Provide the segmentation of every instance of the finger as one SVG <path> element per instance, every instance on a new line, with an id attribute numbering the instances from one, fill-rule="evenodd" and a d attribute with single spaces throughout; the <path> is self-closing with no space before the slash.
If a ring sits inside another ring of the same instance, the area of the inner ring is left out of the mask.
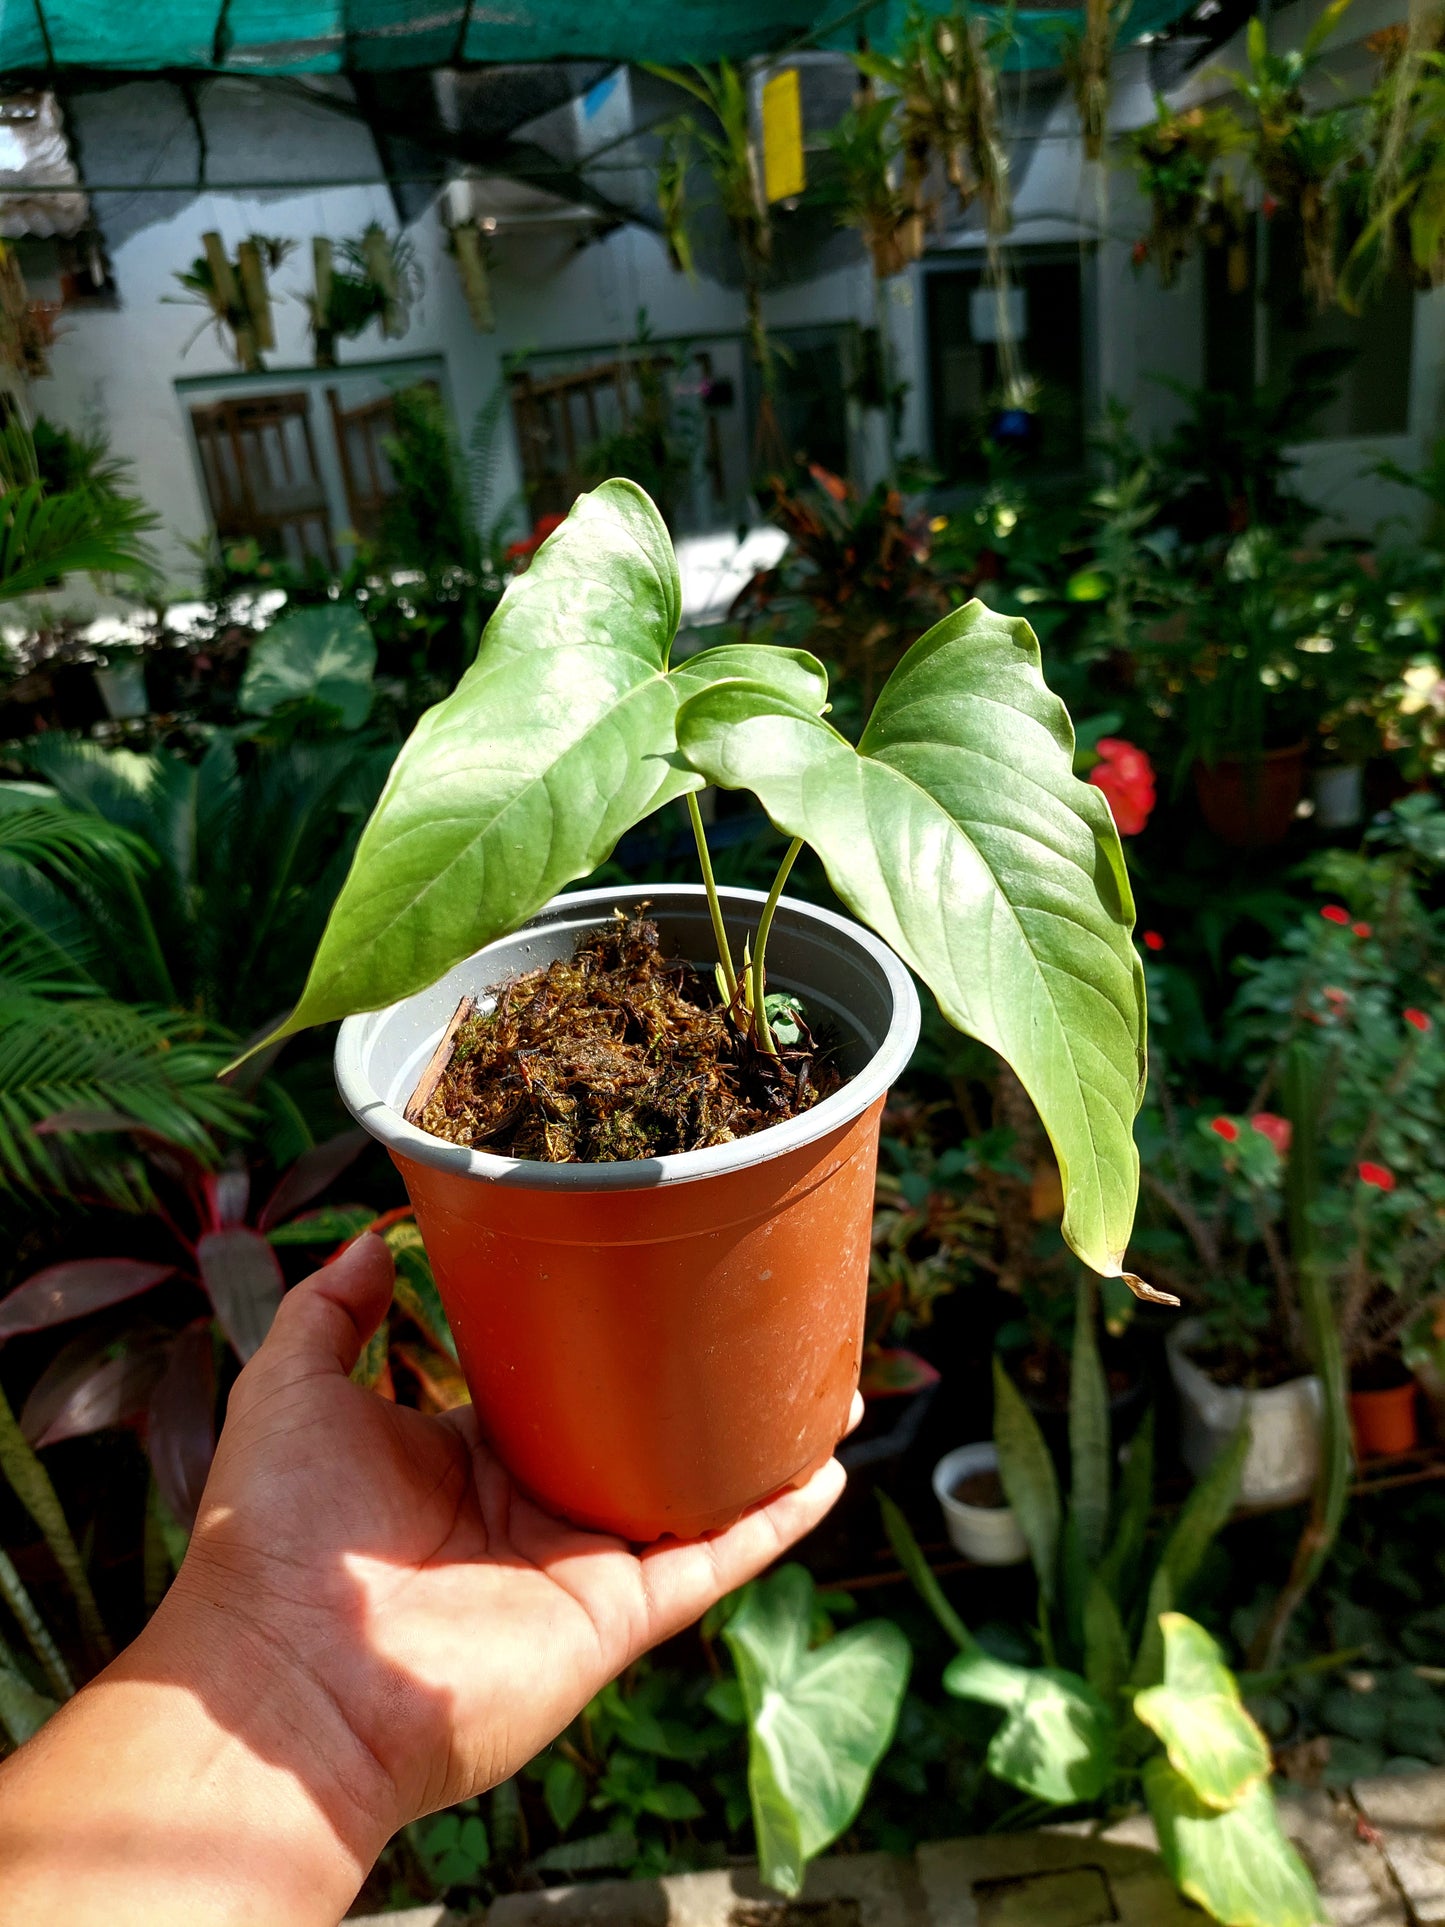
<path id="1" fill-rule="evenodd" d="M 714 1602 L 751 1579 L 814 1529 L 841 1496 L 847 1477 L 836 1459 L 829 1460 L 803 1485 L 784 1492 L 750 1512 L 726 1530 L 701 1540 L 659 1546 L 641 1555 L 651 1620 L 648 1643 L 668 1637 L 699 1618 Z"/>
<path id="2" fill-rule="evenodd" d="M 297 1285 L 283 1299 L 270 1332 L 253 1362 L 265 1374 L 278 1370 L 350 1374 L 365 1343 L 377 1329 L 391 1301 L 395 1271 L 390 1250 L 381 1238 L 366 1233 L 330 1264 Z"/>
<path id="3" fill-rule="evenodd" d="M 864 1415 L 865 1406 L 861 1393 L 855 1391 L 852 1397 L 847 1425 L 843 1437 L 851 1436 L 861 1422 Z"/>

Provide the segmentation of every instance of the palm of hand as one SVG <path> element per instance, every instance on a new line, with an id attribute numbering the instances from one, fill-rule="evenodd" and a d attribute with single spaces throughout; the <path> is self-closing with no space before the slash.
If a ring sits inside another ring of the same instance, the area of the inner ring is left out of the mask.
<path id="1" fill-rule="evenodd" d="M 348 1259 L 289 1295 L 274 1335 L 237 1384 L 181 1584 L 215 1581 L 263 1644 L 317 1683 L 395 1787 L 403 1818 L 452 1803 L 517 1771 L 638 1654 L 695 1619 L 713 1600 L 746 1580 L 817 1522 L 842 1487 L 836 1463 L 707 1541 L 662 1544 L 637 1556 L 623 1542 L 556 1521 L 520 1494 L 480 1440 L 470 1408 L 437 1419 L 391 1405 L 343 1376 L 390 1299 L 390 1262 L 378 1240 L 365 1240 Z"/>

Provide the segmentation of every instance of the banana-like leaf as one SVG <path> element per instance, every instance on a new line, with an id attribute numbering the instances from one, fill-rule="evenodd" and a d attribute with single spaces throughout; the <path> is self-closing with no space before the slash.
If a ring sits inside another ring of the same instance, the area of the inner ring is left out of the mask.
<path id="1" fill-rule="evenodd" d="M 879 1619 L 853 1628 L 809 1651 L 815 1589 L 810 1575 L 799 1565 L 788 1565 L 751 1587 L 723 1632 L 739 1674 L 749 1725 L 749 1785 L 762 1878 L 790 1897 L 801 1890 L 807 1862 L 837 1838 L 859 1812 L 874 1770 L 892 1739 L 911 1664 L 909 1641 L 896 1625 Z"/>
<path id="2" fill-rule="evenodd" d="M 955 1696 L 1003 1707 L 1006 1717 L 990 1742 L 986 1761 L 992 1774 L 1038 1799 L 1060 1806 L 1099 1798 L 1114 1776 L 1116 1724 L 1106 1704 L 1083 1678 L 1061 1669 L 1025 1667 L 998 1660 L 977 1647 L 952 1659 L 944 1674 L 944 1688 Z"/>
<path id="3" fill-rule="evenodd" d="M 1223 1812 L 1204 1803 L 1164 1756 L 1157 1756 L 1144 1767 L 1144 1791 L 1166 1866 L 1181 1891 L 1225 1927 L 1323 1927 L 1325 1915 L 1311 1875 L 1281 1829 L 1271 1787 L 1263 1779 L 1253 1784 L 1239 1804 Z"/>
<path id="4" fill-rule="evenodd" d="M 634 483 L 612 480 L 584 496 L 507 591 L 485 632 L 477 657 L 449 698 L 425 714 L 395 762 L 323 934 L 299 1004 L 275 1036 L 394 1001 L 430 983 L 470 952 L 519 926 L 558 890 L 592 872 L 627 830 L 664 803 L 703 785 L 677 754 L 675 723 L 679 703 L 717 677 L 762 677 L 792 705 L 820 711 L 826 700 L 826 672 L 803 652 L 740 644 L 694 657 L 669 674 L 669 653 L 680 613 L 680 585 L 670 540 L 653 504 Z"/>
<path id="5" fill-rule="evenodd" d="M 1058 1159 L 1065 1193 L 1064 1236 L 1086 1263 L 1107 1276 L 1121 1273 L 1137 1197 L 1138 1163 L 1132 1132 L 1146 1068 L 1143 970 L 1130 940 L 1135 909 L 1118 834 L 1102 792 L 1073 776 L 1074 735 L 1065 708 L 1044 684 L 1037 642 L 1027 624 L 973 603 L 953 613 L 912 646 L 888 680 L 856 749 L 827 723 L 763 688 L 727 683 L 689 698 L 677 720 L 679 746 L 692 766 L 720 787 L 752 789 L 778 828 L 805 841 L 821 856 L 833 887 L 928 982 L 950 1023 L 996 1049 L 1018 1075 L 1039 1112 Z"/>
<path id="6" fill-rule="evenodd" d="M 1053 1461 L 1034 1416 L 997 1356 L 993 1360 L 995 1401 L 994 1428 L 1001 1483 L 1029 1549 L 1046 1609 L 1056 1596 L 1062 1517 L 1062 1505 Z"/>
<path id="7" fill-rule="evenodd" d="M 1237 1805 L 1253 1784 L 1270 1773 L 1271 1755 L 1267 1741 L 1243 1705 L 1238 1685 L 1213 1639 L 1196 1623 L 1179 1613 L 1165 1613 L 1160 1620 L 1164 1643 L 1164 1683 L 1134 1695 L 1134 1712 L 1164 1743 L 1172 1766 L 1206 1805 L 1222 1810 Z"/>

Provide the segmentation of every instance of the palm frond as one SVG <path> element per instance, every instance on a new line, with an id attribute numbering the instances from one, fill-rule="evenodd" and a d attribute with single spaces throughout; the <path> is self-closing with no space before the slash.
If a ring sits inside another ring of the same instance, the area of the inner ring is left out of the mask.
<path id="1" fill-rule="evenodd" d="M 65 1133 L 40 1134 L 35 1127 L 60 1114 L 98 1110 L 121 1114 L 208 1159 L 214 1156 L 210 1132 L 236 1129 L 244 1109 L 232 1092 L 215 1081 L 229 1054 L 223 1046 L 194 1039 L 192 1023 L 182 1017 L 96 998 L 58 1002 L 13 988 L 0 993 L 0 1190 L 29 1196 L 99 1194 L 123 1208 L 137 1208 L 148 1196 L 143 1174 L 128 1144 L 86 1136 L 82 1161 Z"/>
<path id="2" fill-rule="evenodd" d="M 0 600 L 10 600 L 42 592 L 71 573 L 142 575 L 154 566 L 154 557 L 144 538 L 157 520 L 138 500 L 85 488 L 49 496 L 39 481 L 27 481 L 0 494 Z"/>

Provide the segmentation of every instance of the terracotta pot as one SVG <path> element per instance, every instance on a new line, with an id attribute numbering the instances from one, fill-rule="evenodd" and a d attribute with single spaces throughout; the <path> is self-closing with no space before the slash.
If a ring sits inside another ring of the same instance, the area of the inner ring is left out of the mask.
<path id="1" fill-rule="evenodd" d="M 917 996 L 906 968 L 875 936 L 840 916 L 784 897 L 769 940 L 769 978 L 842 1034 L 846 1085 L 802 1116 L 731 1144 L 674 1156 L 604 1165 L 525 1162 L 447 1144 L 406 1123 L 401 1114 L 459 999 L 574 951 L 580 939 L 622 910 L 648 903 L 666 950 L 706 963 L 714 952 L 702 886 L 630 887 L 557 897 L 519 934 L 492 944 L 402 1004 L 346 1020 L 336 1044 L 337 1083 L 350 1110 L 390 1151 L 407 1185 L 484 1431 L 517 1482 L 550 1511 L 634 1541 L 711 1531 L 824 1462 L 842 1436 L 861 1358 L 879 1124 L 885 1091 L 909 1059 L 920 1025 Z M 755 927 L 764 899 L 758 891 L 721 892 L 734 951 Z"/>
<path id="2" fill-rule="evenodd" d="M 1411 1451 L 1419 1441 L 1416 1399 L 1417 1387 L 1413 1378 L 1406 1378 L 1403 1383 L 1384 1390 L 1352 1391 L 1349 1396 L 1351 1426 L 1357 1454 L 1360 1458 L 1396 1456 Z"/>
<path id="3" fill-rule="evenodd" d="M 1303 787 L 1306 745 L 1301 743 L 1251 756 L 1221 755 L 1211 764 L 1196 761 L 1193 772 L 1195 792 L 1206 824 L 1219 838 L 1234 847 L 1247 848 L 1274 844 L 1283 839 L 1292 824 Z"/>

